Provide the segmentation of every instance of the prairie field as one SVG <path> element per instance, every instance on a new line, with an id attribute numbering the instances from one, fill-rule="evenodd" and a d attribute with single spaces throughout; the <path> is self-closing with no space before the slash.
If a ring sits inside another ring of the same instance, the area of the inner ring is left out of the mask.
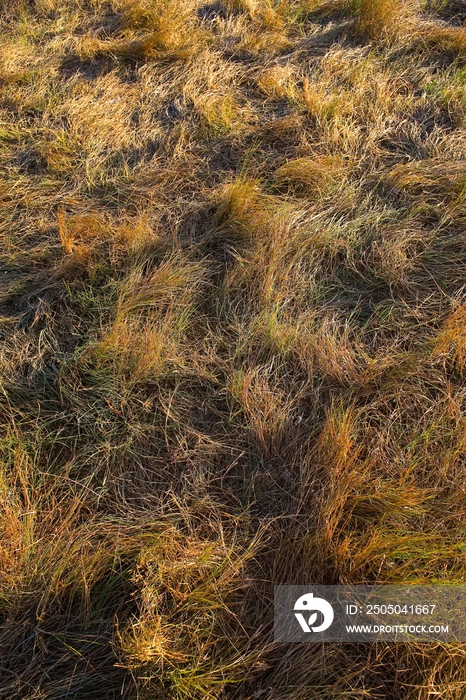
<path id="1" fill-rule="evenodd" d="M 273 584 L 443 584 L 466 583 L 466 3 L 460 0 L 1 0 L 0 19 L 0 698 L 7 700 L 462 700 L 466 699 L 466 643 L 280 644 L 273 640 Z"/>

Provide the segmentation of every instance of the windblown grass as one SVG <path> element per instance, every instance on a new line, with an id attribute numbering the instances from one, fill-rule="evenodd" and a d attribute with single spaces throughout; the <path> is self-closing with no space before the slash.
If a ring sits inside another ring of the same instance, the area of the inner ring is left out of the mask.
<path id="1" fill-rule="evenodd" d="M 331 700 L 463 700 L 466 695 L 465 650 L 461 644 L 327 645 L 310 654 L 308 647 L 274 644 L 272 599 L 274 583 L 463 583 L 466 573 L 464 536 L 466 315 L 465 20 L 461 3 L 346 0 L 222 0 L 218 1 L 127 0 L 5 0 L 0 11 L 1 306 L 0 401 L 0 697 L 15 700 L 83 698 Z"/>

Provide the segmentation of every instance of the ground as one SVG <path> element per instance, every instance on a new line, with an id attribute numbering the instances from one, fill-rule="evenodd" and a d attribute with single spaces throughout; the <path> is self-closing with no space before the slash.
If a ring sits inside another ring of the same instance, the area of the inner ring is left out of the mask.
<path id="1" fill-rule="evenodd" d="M 462 700 L 466 695 L 466 646 L 460 644 L 286 645 L 273 643 L 273 584 L 463 583 L 466 571 L 466 385 L 466 9 L 462 1 L 338 0 L 186 0 L 3 0 L 0 16 L 0 333 L 0 696 L 9 700 L 107 699 L 356 700 Z"/>

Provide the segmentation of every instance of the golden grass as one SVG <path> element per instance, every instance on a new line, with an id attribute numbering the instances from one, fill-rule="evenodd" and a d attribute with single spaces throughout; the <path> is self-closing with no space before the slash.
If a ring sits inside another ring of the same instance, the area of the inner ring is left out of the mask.
<path id="1" fill-rule="evenodd" d="M 120 28 L 120 36 L 110 39 L 101 39 L 87 36 L 78 44 L 78 55 L 84 58 L 101 55 L 108 55 L 124 58 L 150 58 L 165 52 L 167 56 L 176 59 L 189 57 L 201 35 L 193 26 L 193 3 L 187 2 L 181 6 L 172 0 L 142 0 L 128 2 L 125 0 L 116 6 L 121 13 Z"/>
<path id="2" fill-rule="evenodd" d="M 264 70 L 259 77 L 257 83 L 261 91 L 268 97 L 292 101 L 296 100 L 298 95 L 297 80 L 296 75 L 291 66 L 277 66 Z"/>
<path id="3" fill-rule="evenodd" d="M 301 158 L 289 161 L 276 170 L 275 176 L 278 182 L 288 183 L 296 188 L 305 192 L 322 194 L 328 191 L 340 181 L 344 175 L 344 165 L 338 156 L 322 156 L 324 157 L 314 159 L 308 158 Z"/>
<path id="4" fill-rule="evenodd" d="M 463 304 L 460 307 L 452 312 L 446 320 L 442 329 L 435 340 L 434 351 L 434 356 L 450 357 L 454 365 L 460 373 L 463 371 L 466 365 L 466 310 Z"/>
<path id="5" fill-rule="evenodd" d="M 375 1 L 188 0 L 80 0 L 7 0 L 0 9 L 0 205 L 0 334 L 0 696 L 11 700 L 108 698 L 178 700 L 444 699 L 463 700 L 466 693 L 463 645 L 329 646 L 316 650 L 274 644 L 272 593 L 274 583 L 462 583 L 466 574 L 464 535 L 466 318 L 464 292 L 466 265 L 466 185 L 464 33 L 457 4 Z"/>
<path id="6" fill-rule="evenodd" d="M 431 25 L 425 28 L 425 30 L 419 35 L 422 42 L 442 53 L 447 53 L 458 59 L 464 61 L 466 54 L 466 30 L 464 27 Z"/>
<path id="7" fill-rule="evenodd" d="M 113 222 L 102 215 L 90 214 L 78 214 L 67 217 L 63 211 L 58 211 L 58 229 L 60 242 L 67 256 L 66 265 L 70 267 L 82 267 L 90 271 L 101 263 L 120 264 L 129 253 L 135 252 L 153 236 L 146 216 L 137 217 L 125 222 Z"/>
<path id="8" fill-rule="evenodd" d="M 359 35 L 375 39 L 395 33 L 406 31 L 406 22 L 417 8 L 416 3 L 411 0 L 360 0 L 356 3 L 357 11 L 356 30 Z"/>

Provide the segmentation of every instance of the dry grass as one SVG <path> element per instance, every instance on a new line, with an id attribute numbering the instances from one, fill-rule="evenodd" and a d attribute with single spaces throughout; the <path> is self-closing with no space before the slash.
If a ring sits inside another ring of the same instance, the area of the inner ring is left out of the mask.
<path id="1" fill-rule="evenodd" d="M 341 181 L 345 174 L 344 164 L 338 156 L 324 156 L 316 159 L 306 158 L 300 158 L 288 161 L 278 169 L 275 174 L 278 183 L 285 182 L 296 188 L 300 191 L 311 194 L 315 193 L 320 195 L 326 193 L 331 193 L 332 188 L 336 188 Z"/>
<path id="2" fill-rule="evenodd" d="M 356 30 L 359 35 L 373 39 L 377 39 L 407 30 L 406 26 L 407 20 L 411 18 L 415 11 L 419 8 L 418 3 L 412 0 L 357 0 L 356 5 L 357 15 Z"/>
<path id="3" fill-rule="evenodd" d="M 78 44 L 77 54 L 81 59 L 108 55 L 123 59 L 147 59 L 164 56 L 173 60 L 188 58 L 202 39 L 200 31 L 193 28 L 192 16 L 195 5 L 191 2 L 183 3 L 183 7 L 171 0 L 142 0 L 135 2 L 126 0 L 115 4 L 115 9 L 121 13 L 114 38 L 100 38 L 93 33 L 84 37 Z"/>
<path id="4" fill-rule="evenodd" d="M 466 695 L 465 655 L 463 645 L 327 645 L 310 656 L 308 648 L 274 644 L 272 596 L 274 583 L 464 583 L 466 312 L 465 28 L 461 3 L 348 0 L 250 0 L 190 1 L 6 0 L 0 11 L 1 310 L 0 397 L 0 697 L 12 700 L 107 699 L 356 700 L 463 700 Z"/>

